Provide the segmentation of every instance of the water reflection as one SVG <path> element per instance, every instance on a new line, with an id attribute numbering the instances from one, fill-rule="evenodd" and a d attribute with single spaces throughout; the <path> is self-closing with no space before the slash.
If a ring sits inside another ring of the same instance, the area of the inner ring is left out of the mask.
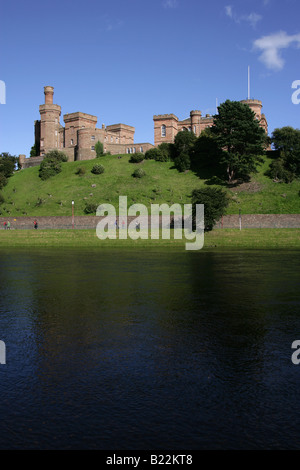
<path id="1" fill-rule="evenodd" d="M 300 369 L 291 363 L 291 343 L 300 337 L 299 298 L 299 253 L 250 252 L 154 253 L 55 251 L 37 251 L 30 253 L 19 251 L 0 251 L 0 338 L 7 344 L 7 365 L 0 368 L 1 416 L 0 448 L 187 449 L 218 448 L 299 448 L 299 443 L 296 430 L 300 423 L 300 409 L 297 398 Z"/>

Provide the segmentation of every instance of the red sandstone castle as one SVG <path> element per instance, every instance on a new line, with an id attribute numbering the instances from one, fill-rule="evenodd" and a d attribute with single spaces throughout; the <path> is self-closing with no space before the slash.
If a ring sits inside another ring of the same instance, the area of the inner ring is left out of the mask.
<path id="1" fill-rule="evenodd" d="M 68 161 L 83 160 L 88 160 L 96 158 L 95 145 L 98 140 L 103 144 L 104 151 L 113 154 L 135 153 L 139 152 L 144 153 L 153 146 L 151 143 L 134 143 L 134 136 L 135 128 L 125 124 L 102 125 L 101 129 L 96 128 L 97 117 L 83 112 L 77 112 L 63 115 L 65 127 L 60 124 L 61 106 L 53 103 L 54 88 L 50 86 L 44 87 L 45 101 L 39 108 L 41 119 L 34 122 L 35 140 L 36 146 L 39 150 L 40 156 L 25 159 L 25 155 L 20 155 L 20 163 L 23 168 L 39 165 L 48 151 L 55 149 L 63 151 L 68 157 Z M 204 129 L 213 125 L 213 115 L 202 116 L 201 111 L 195 110 L 190 112 L 190 117 L 181 121 L 173 114 L 154 115 L 154 145 L 157 146 L 164 142 L 169 143 L 173 142 L 177 133 L 182 130 L 190 130 L 198 137 Z M 262 127 L 268 132 L 268 128 L 265 115 L 261 113 L 262 101 L 248 99 L 240 102 L 247 104 L 254 112 Z"/>

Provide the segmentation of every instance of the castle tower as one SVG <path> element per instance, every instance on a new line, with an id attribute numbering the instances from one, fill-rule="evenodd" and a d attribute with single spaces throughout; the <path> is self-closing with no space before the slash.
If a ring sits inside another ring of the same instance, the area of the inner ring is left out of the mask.
<path id="1" fill-rule="evenodd" d="M 173 143 L 176 135 L 178 131 L 178 117 L 173 114 L 166 114 L 162 115 L 153 115 L 154 125 L 154 145 L 157 146 L 165 142 L 169 143 Z"/>
<path id="2" fill-rule="evenodd" d="M 194 134 L 198 137 L 199 136 L 201 131 L 200 127 L 201 121 L 201 111 L 199 110 L 192 110 L 190 113 L 191 125 L 191 129 Z"/>
<path id="3" fill-rule="evenodd" d="M 262 101 L 253 99 L 249 99 L 245 100 L 241 100 L 241 103 L 246 104 L 250 107 L 250 109 L 254 112 L 256 117 L 260 123 L 260 124 L 265 130 L 267 134 L 268 132 L 268 127 L 266 119 L 264 114 L 261 113 L 262 105 Z"/>
<path id="4" fill-rule="evenodd" d="M 44 86 L 45 104 L 40 105 L 39 109 L 41 117 L 40 124 L 40 154 L 42 155 L 46 154 L 49 150 L 58 149 L 59 147 L 59 132 L 60 124 L 59 120 L 61 113 L 61 108 L 59 105 L 53 104 L 53 100 L 54 88 L 51 86 Z"/>

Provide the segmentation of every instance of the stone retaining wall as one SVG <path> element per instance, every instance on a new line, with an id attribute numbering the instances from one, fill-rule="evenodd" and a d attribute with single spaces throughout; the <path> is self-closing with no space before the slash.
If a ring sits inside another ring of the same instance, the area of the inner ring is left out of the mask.
<path id="1" fill-rule="evenodd" d="M 241 216 L 241 224 L 242 228 L 300 228 L 300 214 L 245 214 Z M 39 229 L 72 229 L 72 216 L 55 216 L 53 217 L 7 217 L 9 218 L 0 217 L 0 229 L 4 229 L 4 222 L 8 220 L 11 224 L 11 229 L 30 229 L 34 228 L 34 220 L 37 220 Z M 91 216 L 74 216 L 74 229 L 91 229 L 95 228 L 101 217 Z M 227 228 L 240 228 L 240 222 L 239 215 L 226 215 L 215 226 L 216 229 Z M 134 217 L 128 217 L 128 222 L 134 220 Z"/>

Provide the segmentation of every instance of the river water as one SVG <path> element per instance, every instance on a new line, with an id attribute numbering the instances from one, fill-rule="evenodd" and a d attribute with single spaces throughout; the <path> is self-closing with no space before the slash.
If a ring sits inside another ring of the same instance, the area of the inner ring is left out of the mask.
<path id="1" fill-rule="evenodd" d="M 300 337 L 299 252 L 258 251 L 214 252 L 129 252 L 50 249 L 46 251 L 0 250 L 0 339 L 6 343 L 6 364 L 0 365 L 0 449 L 104 449 L 109 450 L 202 449 L 300 449 L 300 365 L 293 365 L 291 344 Z"/>

